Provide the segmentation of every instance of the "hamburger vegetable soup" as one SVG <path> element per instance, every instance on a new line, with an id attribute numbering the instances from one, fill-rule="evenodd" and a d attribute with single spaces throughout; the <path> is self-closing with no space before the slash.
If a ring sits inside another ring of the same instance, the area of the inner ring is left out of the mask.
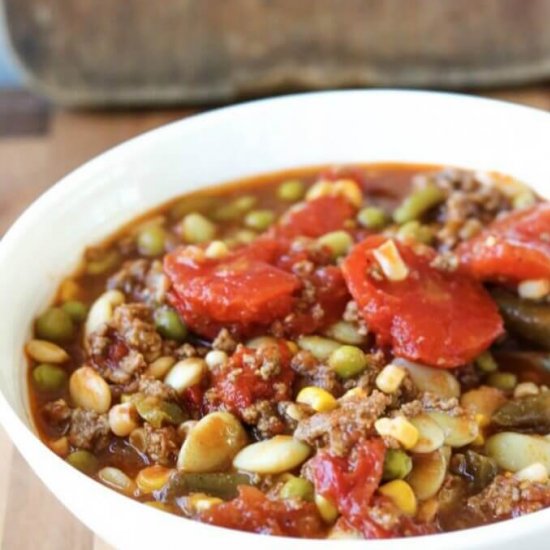
<path id="1" fill-rule="evenodd" d="M 155 508 L 211 524 L 258 533 L 311 538 L 386 538 L 435 533 L 486 524 L 550 507 L 550 207 L 522 183 L 501 175 L 427 166 L 387 164 L 306 169 L 268 175 L 187 195 L 133 222 L 104 244 L 86 249 L 80 271 L 62 282 L 54 304 L 35 319 L 33 339 L 27 343 L 32 411 L 40 436 L 51 449 L 71 465 L 109 487 Z"/>

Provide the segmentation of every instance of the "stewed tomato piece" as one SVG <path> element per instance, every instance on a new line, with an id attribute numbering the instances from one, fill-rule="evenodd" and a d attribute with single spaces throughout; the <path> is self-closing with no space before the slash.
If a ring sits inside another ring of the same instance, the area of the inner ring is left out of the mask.
<path id="1" fill-rule="evenodd" d="M 478 279 L 513 283 L 529 279 L 550 279 L 550 203 L 541 203 L 530 208 L 506 215 L 494 222 L 476 237 L 461 244 L 457 250 L 462 264 Z"/>
<path id="2" fill-rule="evenodd" d="M 395 242 L 398 252 L 409 273 L 403 280 L 391 280 L 382 274 L 374 252 L 389 239 L 383 236 L 371 236 L 355 246 L 341 266 L 349 289 L 371 331 L 375 333 L 381 345 L 389 345 L 396 355 L 437 367 L 450 368 L 467 363 L 488 347 L 503 331 L 502 321 L 494 302 L 482 285 L 460 269 L 451 271 L 439 268 L 434 264 L 435 252 L 426 246 L 419 252 L 411 246 Z"/>

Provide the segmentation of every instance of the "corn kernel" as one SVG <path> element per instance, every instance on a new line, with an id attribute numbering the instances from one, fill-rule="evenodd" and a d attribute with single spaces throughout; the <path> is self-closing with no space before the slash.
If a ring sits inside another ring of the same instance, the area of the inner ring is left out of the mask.
<path id="1" fill-rule="evenodd" d="M 205 254 L 206 258 L 213 259 L 219 259 L 223 258 L 228 255 L 229 249 L 227 245 L 223 241 L 215 240 L 210 243 L 205 250 Z"/>
<path id="2" fill-rule="evenodd" d="M 548 480 L 548 472 L 545 466 L 541 462 L 536 462 L 522 469 L 515 473 L 515 477 L 520 480 L 536 482 L 544 482 Z"/>
<path id="3" fill-rule="evenodd" d="M 521 298 L 532 300 L 539 300 L 547 296 L 550 292 L 550 280 L 546 279 L 539 279 L 535 280 L 526 280 L 522 282 L 518 285 L 518 293 Z"/>
<path id="4" fill-rule="evenodd" d="M 403 416 L 399 416 L 394 418 L 381 418 L 376 421 L 374 426 L 379 435 L 392 437 L 398 441 L 405 449 L 410 449 L 415 446 L 419 438 L 419 432 L 417 428 Z"/>
<path id="5" fill-rule="evenodd" d="M 350 203 L 357 207 L 361 206 L 363 198 L 361 190 L 356 182 L 350 179 L 339 179 L 334 181 L 321 180 L 315 183 L 308 191 L 306 195 L 306 200 L 313 200 L 323 196 L 342 196 L 347 199 Z"/>
<path id="6" fill-rule="evenodd" d="M 390 394 L 394 393 L 398 390 L 406 375 L 406 370 L 396 365 L 390 364 L 383 368 L 383 369 L 378 375 L 375 382 L 378 389 L 385 393 Z"/>
<path id="7" fill-rule="evenodd" d="M 299 349 L 298 345 L 294 342 L 290 340 L 286 340 L 286 343 L 289 350 L 292 355 L 296 355 L 299 351 Z"/>
<path id="8" fill-rule="evenodd" d="M 336 408 L 338 404 L 335 398 L 327 391 L 321 388 L 309 386 L 302 389 L 295 400 L 299 403 L 306 404 L 312 407 L 317 412 L 328 412 Z"/>
<path id="9" fill-rule="evenodd" d="M 170 476 L 173 471 L 172 469 L 167 468 L 157 465 L 156 465 L 142 469 L 136 477 L 136 483 L 138 487 L 143 494 L 149 494 L 154 491 L 159 490 L 167 483 Z"/>
<path id="10" fill-rule="evenodd" d="M 339 512 L 336 506 L 328 499 L 319 494 L 315 494 L 314 501 L 320 514 L 322 518 L 325 522 L 330 524 L 335 522 L 339 515 Z"/>
<path id="11" fill-rule="evenodd" d="M 364 389 L 359 387 L 355 387 L 347 391 L 340 399 L 345 400 L 345 399 L 356 398 L 363 398 L 367 396 L 367 394 Z"/>
<path id="12" fill-rule="evenodd" d="M 522 397 L 538 395 L 540 390 L 536 384 L 532 382 L 522 382 L 517 385 L 514 390 L 513 394 L 514 398 L 520 398 Z"/>
<path id="13" fill-rule="evenodd" d="M 375 258 L 387 279 L 391 281 L 402 281 L 407 278 L 409 271 L 408 267 L 404 262 L 393 240 L 389 239 L 384 243 L 373 251 L 373 254 Z"/>
<path id="14" fill-rule="evenodd" d="M 417 508 L 417 501 L 414 493 L 411 487 L 407 482 L 398 479 L 389 482 L 379 487 L 378 491 L 389 498 L 403 513 L 411 516 L 415 515 Z"/>
<path id="15" fill-rule="evenodd" d="M 203 493 L 196 493 L 188 496 L 186 502 L 192 512 L 196 513 L 203 512 L 208 510 L 212 507 L 219 504 L 223 503 L 222 499 L 215 497 L 211 497 Z"/>

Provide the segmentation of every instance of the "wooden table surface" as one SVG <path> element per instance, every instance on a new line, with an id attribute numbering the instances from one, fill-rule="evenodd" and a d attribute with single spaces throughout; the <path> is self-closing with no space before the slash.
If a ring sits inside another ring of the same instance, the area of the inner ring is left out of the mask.
<path id="1" fill-rule="evenodd" d="M 62 176 L 85 161 L 112 146 L 135 135 L 190 114 L 189 110 L 142 111 L 128 112 L 76 112 L 56 111 L 26 95 L 0 93 L 0 237 L 27 205 Z M 36 477 L 0 428 L 0 536 L 2 550 L 109 550 L 109 546 L 96 537 L 64 508 Z M 494 91 L 483 95 L 495 97 L 550 110 L 550 84 L 540 86 Z"/>

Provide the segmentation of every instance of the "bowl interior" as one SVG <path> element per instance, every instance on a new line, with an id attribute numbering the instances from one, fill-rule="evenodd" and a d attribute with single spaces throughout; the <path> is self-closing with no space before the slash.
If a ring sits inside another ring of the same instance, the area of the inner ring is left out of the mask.
<path id="1" fill-rule="evenodd" d="M 0 243 L 0 310 L 7 314 L 0 333 L 0 387 L 3 397 L 0 403 L 1 420 L 21 451 L 45 482 L 78 516 L 119 547 L 131 540 L 134 549 L 144 547 L 155 538 L 138 529 L 139 536 L 130 535 L 105 520 L 105 505 L 165 527 L 167 547 L 172 547 L 169 536 L 184 532 L 187 539 L 205 536 L 230 538 L 247 547 L 258 542 L 253 536 L 200 526 L 141 506 L 102 488 L 69 468 L 24 428 L 32 425 L 27 410 L 23 345 L 30 334 L 31 320 L 50 300 L 61 278 L 73 270 L 85 246 L 94 244 L 137 215 L 173 197 L 204 186 L 269 171 L 319 164 L 385 161 L 444 164 L 504 172 L 525 181 L 543 195 L 550 196 L 550 115 L 531 109 L 461 96 L 416 92 L 362 91 L 309 94 L 256 102 L 221 110 L 175 123 L 125 143 L 81 167 L 45 194 L 19 220 Z M 516 531 L 541 530 L 535 516 L 476 530 L 480 548 L 497 537 L 505 545 Z M 372 547 L 408 548 L 414 541 L 370 543 Z M 466 535 L 446 534 L 449 547 L 460 547 Z M 89 497 L 86 504 L 74 494 L 77 489 Z M 262 539 L 262 545 L 281 544 L 276 540 Z M 304 541 L 300 545 L 327 543 Z"/>

